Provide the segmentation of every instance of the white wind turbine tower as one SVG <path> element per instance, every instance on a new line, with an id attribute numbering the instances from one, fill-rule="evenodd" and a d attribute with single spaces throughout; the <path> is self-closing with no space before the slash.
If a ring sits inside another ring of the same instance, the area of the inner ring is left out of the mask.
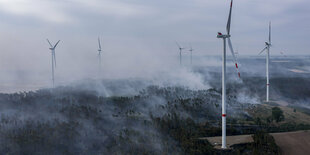
<path id="1" fill-rule="evenodd" d="M 181 46 L 177 41 L 176 43 L 179 49 L 180 61 L 180 65 L 182 65 L 182 50 L 185 49 L 185 48 Z"/>
<path id="2" fill-rule="evenodd" d="M 270 47 L 272 46 L 271 41 L 271 21 L 269 24 L 269 42 L 265 42 L 265 47 L 259 54 L 263 53 L 265 51 L 267 52 L 266 57 L 266 77 L 267 79 L 266 90 L 267 88 L 266 93 L 266 101 L 269 102 L 269 85 L 270 87 L 269 78 L 269 67 L 270 51 Z"/>
<path id="3" fill-rule="evenodd" d="M 60 40 L 53 46 L 47 38 L 47 42 L 49 43 L 50 47 L 49 49 L 51 50 L 52 58 L 52 75 L 53 89 L 55 85 L 54 71 L 56 67 L 56 60 L 55 49 L 60 41 Z"/>
<path id="4" fill-rule="evenodd" d="M 226 145 L 226 105 L 226 39 L 228 40 L 228 44 L 233 57 L 238 74 L 238 75 L 240 79 L 240 74 L 234 52 L 230 38 L 230 30 L 231 20 L 232 8 L 233 0 L 231 0 L 230 10 L 228 19 L 227 26 L 226 31 L 227 29 L 227 33 L 226 35 L 221 33 L 222 32 L 218 32 L 217 38 L 222 38 L 223 40 L 224 46 L 223 53 L 223 57 L 222 62 L 223 60 L 222 69 L 222 147 L 223 149 L 227 148 Z"/>
<path id="5" fill-rule="evenodd" d="M 101 55 L 102 51 L 100 39 L 98 36 L 98 46 L 99 46 L 98 50 L 98 54 L 99 66 L 99 72 L 98 73 L 100 77 L 101 75 Z"/>
<path id="6" fill-rule="evenodd" d="M 190 49 L 189 49 L 191 56 L 190 57 L 191 61 L 190 62 L 192 66 L 192 53 L 194 50 L 192 47 L 192 45 L 190 45 Z"/>

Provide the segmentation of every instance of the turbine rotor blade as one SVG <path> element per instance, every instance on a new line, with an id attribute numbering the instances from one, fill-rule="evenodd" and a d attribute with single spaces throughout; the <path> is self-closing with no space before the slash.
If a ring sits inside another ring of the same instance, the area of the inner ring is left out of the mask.
<path id="1" fill-rule="evenodd" d="M 287 57 L 286 54 L 283 53 L 285 52 L 281 52 L 279 53 L 285 57 Z"/>
<path id="2" fill-rule="evenodd" d="M 232 10 L 233 0 L 231 0 L 230 8 L 228 20 L 226 29 L 227 31 L 228 36 L 230 34 L 231 20 Z"/>
<path id="3" fill-rule="evenodd" d="M 98 38 L 98 40 L 99 50 L 101 50 L 101 45 L 100 38 Z"/>
<path id="4" fill-rule="evenodd" d="M 55 49 L 60 41 L 60 39 L 55 45 L 53 48 Z"/>
<path id="5" fill-rule="evenodd" d="M 53 47 L 49 40 L 47 39 L 46 39 L 49 44 L 51 47 L 52 49 Z"/>
<path id="6" fill-rule="evenodd" d="M 233 47 L 231 41 L 231 39 L 230 38 L 226 38 L 228 39 L 229 50 L 230 48 L 231 54 L 232 54 L 236 69 L 238 73 L 238 77 L 240 78 L 241 76 L 239 70 L 238 65 L 234 52 Z"/>
<path id="7" fill-rule="evenodd" d="M 177 42 L 176 41 L 177 46 L 181 49 L 185 49 L 183 48 L 182 48 L 180 44 Z"/>
<path id="8" fill-rule="evenodd" d="M 269 43 L 271 46 L 271 21 L 269 24 Z"/>
<path id="9" fill-rule="evenodd" d="M 264 52 L 267 48 L 266 46 L 258 55 L 259 55 Z"/>

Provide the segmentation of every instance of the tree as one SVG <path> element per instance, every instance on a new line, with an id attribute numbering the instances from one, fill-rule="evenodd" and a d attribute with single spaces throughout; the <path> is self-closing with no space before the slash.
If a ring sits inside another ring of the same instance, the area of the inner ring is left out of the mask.
<path id="1" fill-rule="evenodd" d="M 262 122 L 260 118 L 258 116 L 255 120 L 255 124 L 260 125 L 262 125 Z"/>
<path id="2" fill-rule="evenodd" d="M 284 120 L 284 117 L 283 112 L 279 107 L 275 107 L 273 108 L 272 109 L 272 119 L 276 121 L 277 123 Z"/>

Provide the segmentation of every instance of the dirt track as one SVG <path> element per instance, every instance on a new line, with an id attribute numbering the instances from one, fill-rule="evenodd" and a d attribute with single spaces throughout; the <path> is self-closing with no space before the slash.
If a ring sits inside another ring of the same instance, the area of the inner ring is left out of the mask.
<path id="1" fill-rule="evenodd" d="M 280 147 L 283 154 L 284 155 L 310 155 L 310 131 L 299 131 L 297 132 L 293 132 L 279 133 L 275 133 L 271 134 L 275 139 L 276 140 L 276 144 Z"/>
<path id="2" fill-rule="evenodd" d="M 229 149 L 232 145 L 236 144 L 249 143 L 254 142 L 252 136 L 253 135 L 242 135 L 238 136 L 227 136 L 227 146 Z M 216 137 L 200 138 L 203 139 L 207 139 L 215 148 L 220 149 L 221 147 L 221 143 L 222 137 L 220 136 L 221 137 Z"/>

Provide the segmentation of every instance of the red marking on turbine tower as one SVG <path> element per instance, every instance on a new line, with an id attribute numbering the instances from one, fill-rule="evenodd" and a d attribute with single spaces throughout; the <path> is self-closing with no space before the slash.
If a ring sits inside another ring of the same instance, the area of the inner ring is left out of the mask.
<path id="1" fill-rule="evenodd" d="M 222 117 L 226 117 L 226 114 L 222 114 Z"/>
<path id="2" fill-rule="evenodd" d="M 241 78 L 241 75 L 238 68 L 238 65 L 239 64 L 235 63 L 236 68 L 238 72 L 238 77 Z"/>

